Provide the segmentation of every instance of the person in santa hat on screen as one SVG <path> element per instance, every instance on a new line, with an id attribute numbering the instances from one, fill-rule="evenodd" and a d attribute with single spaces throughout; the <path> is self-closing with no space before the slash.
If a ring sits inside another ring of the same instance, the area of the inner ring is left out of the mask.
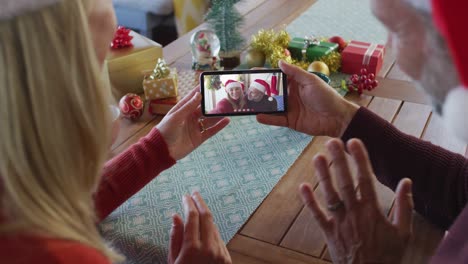
<path id="1" fill-rule="evenodd" d="M 270 84 L 266 81 L 261 79 L 255 79 L 250 85 L 247 94 L 248 98 L 247 107 L 250 111 L 257 112 L 273 112 L 277 111 L 277 102 L 275 98 L 271 97 L 272 91 Z"/>
<path id="2" fill-rule="evenodd" d="M 300 191 L 303 200 L 325 237 L 333 263 L 401 263 L 412 232 L 412 217 L 414 209 L 429 221 L 442 230 L 449 231 L 431 258 L 430 263 L 468 263 L 468 210 L 466 206 L 468 199 L 468 161 L 465 157 L 401 132 L 391 124 L 364 107 L 360 107 L 344 99 L 316 76 L 284 62 L 280 62 L 280 67 L 289 77 L 289 108 L 287 113 L 280 115 L 258 115 L 256 120 L 265 124 L 289 127 L 298 131 L 312 135 L 322 135 L 342 138 L 331 140 L 325 145 L 331 155 L 327 156 L 320 154 L 314 157 L 314 165 L 325 203 L 324 210 L 315 197 L 312 186 L 308 183 L 301 184 Z M 428 95 L 433 106 L 435 114 L 441 115 L 446 127 L 459 138 L 468 141 L 468 35 L 465 22 L 468 9 L 468 0 L 371 0 L 372 11 L 389 31 L 399 67 Z M 387 218 L 381 210 L 374 185 L 375 176 L 382 183 L 396 192 L 391 218 Z M 352 161 L 357 169 L 357 180 L 352 179 L 345 152 L 352 156 Z M 336 188 L 332 181 L 332 176 L 336 182 Z M 333 170 L 328 169 L 331 161 Z"/>
<path id="3" fill-rule="evenodd" d="M 216 107 L 210 111 L 210 114 L 218 114 L 237 113 L 241 113 L 246 111 L 246 100 L 244 92 L 244 85 L 242 82 L 230 79 L 225 83 L 226 97 L 217 102 Z"/>

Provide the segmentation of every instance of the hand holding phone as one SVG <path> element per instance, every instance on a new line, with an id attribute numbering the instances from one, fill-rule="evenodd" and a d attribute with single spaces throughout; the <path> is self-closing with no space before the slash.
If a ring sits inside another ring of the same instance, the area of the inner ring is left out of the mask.
<path id="1" fill-rule="evenodd" d="M 202 114 L 206 116 L 223 116 L 246 115 L 255 115 L 261 113 L 283 113 L 287 111 L 287 76 L 279 69 L 263 69 L 261 70 L 247 70 L 225 71 L 203 72 L 200 77 L 201 90 L 202 96 Z"/>

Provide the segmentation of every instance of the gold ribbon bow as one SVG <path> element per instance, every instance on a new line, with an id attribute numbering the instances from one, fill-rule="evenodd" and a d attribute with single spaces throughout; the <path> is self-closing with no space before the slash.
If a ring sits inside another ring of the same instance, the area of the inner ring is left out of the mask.
<path id="1" fill-rule="evenodd" d="M 158 58 L 158 60 L 154 69 L 150 75 L 146 77 L 150 80 L 160 79 L 168 77 L 170 73 L 170 69 L 164 59 Z"/>

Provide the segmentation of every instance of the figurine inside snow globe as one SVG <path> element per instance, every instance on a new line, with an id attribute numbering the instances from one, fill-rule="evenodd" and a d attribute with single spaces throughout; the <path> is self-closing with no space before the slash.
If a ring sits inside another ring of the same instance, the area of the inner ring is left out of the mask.
<path id="1" fill-rule="evenodd" d="M 195 70 L 220 70 L 220 60 L 218 55 L 220 50 L 220 43 L 219 39 L 213 31 L 208 29 L 204 29 L 196 32 L 192 35 L 191 40 L 192 62 L 193 60 L 192 67 Z"/>

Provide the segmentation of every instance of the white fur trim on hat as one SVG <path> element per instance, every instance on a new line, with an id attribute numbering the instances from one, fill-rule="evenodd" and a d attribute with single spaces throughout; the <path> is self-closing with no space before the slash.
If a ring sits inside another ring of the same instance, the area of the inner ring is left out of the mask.
<path id="1" fill-rule="evenodd" d="M 445 101 L 443 111 L 443 119 L 447 127 L 459 138 L 468 143 L 468 88 L 460 86 L 450 91 Z"/>
<path id="2" fill-rule="evenodd" d="M 266 92 L 265 86 L 257 82 L 252 82 L 250 86 L 252 89 L 252 87 L 264 93 Z"/>
<path id="3" fill-rule="evenodd" d="M 236 87 L 240 87 L 242 90 L 242 86 L 240 82 L 234 81 L 232 82 L 231 82 L 224 87 L 227 89 L 228 89 Z"/>
<path id="4" fill-rule="evenodd" d="M 2 2 L 0 10 L 0 20 L 7 20 L 15 17 L 22 14 L 40 9 L 48 5 L 52 4 L 57 3 L 62 0 L 7 0 Z"/>

